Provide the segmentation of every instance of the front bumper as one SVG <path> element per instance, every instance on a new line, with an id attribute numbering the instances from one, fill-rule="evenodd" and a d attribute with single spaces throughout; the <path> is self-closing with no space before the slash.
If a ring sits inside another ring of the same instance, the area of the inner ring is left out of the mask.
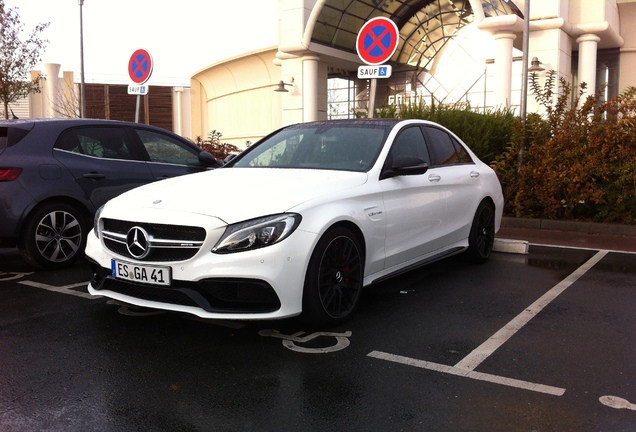
<path id="1" fill-rule="evenodd" d="M 229 279 L 213 278 L 203 279 L 196 282 L 173 280 L 170 287 L 157 286 L 126 280 L 118 279 L 113 276 L 111 270 L 100 266 L 96 263 L 89 261 L 94 274 L 89 286 L 97 293 L 104 292 L 118 293 L 123 296 L 137 298 L 145 301 L 157 303 L 169 303 L 189 307 L 199 308 L 208 313 L 217 313 L 221 314 L 232 313 L 240 314 L 259 313 L 269 313 L 277 311 L 281 305 L 278 297 L 270 285 L 263 281 L 246 279 Z"/>
<path id="2" fill-rule="evenodd" d="M 130 259 L 115 255 L 104 247 L 92 231 L 87 238 L 86 255 L 91 265 L 94 275 L 88 287 L 89 293 L 96 296 L 105 296 L 131 305 L 188 313 L 204 318 L 253 320 L 276 319 L 298 315 L 302 310 L 302 298 L 305 274 L 311 252 L 317 240 L 317 235 L 297 229 L 291 236 L 278 244 L 251 251 L 220 255 L 212 253 L 210 245 L 205 244 L 191 260 L 177 262 L 161 262 L 156 264 L 171 266 L 172 282 L 170 287 L 152 285 L 116 278 L 111 273 L 111 259 Z"/>

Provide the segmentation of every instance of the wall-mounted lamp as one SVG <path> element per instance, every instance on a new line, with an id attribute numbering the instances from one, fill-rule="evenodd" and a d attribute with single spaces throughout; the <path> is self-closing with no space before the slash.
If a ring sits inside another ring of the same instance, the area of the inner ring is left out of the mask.
<path id="1" fill-rule="evenodd" d="M 280 80 L 276 88 L 273 90 L 276 92 L 288 92 L 288 90 L 284 87 L 287 86 L 293 86 L 293 84 L 284 83 L 286 82 Z M 293 83 L 294 81 L 293 77 L 292 76 L 291 81 Z"/>
<path id="2" fill-rule="evenodd" d="M 531 66 L 528 69 L 529 72 L 540 72 L 545 70 L 541 65 L 541 64 L 537 57 L 534 57 L 531 62 Z"/>

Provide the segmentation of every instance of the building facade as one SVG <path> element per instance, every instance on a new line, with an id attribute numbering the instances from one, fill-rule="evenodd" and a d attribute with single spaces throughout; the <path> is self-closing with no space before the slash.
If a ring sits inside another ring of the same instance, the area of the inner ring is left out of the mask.
<path id="1" fill-rule="evenodd" d="M 150 86 L 147 94 L 139 97 L 139 104 L 137 104 L 137 96 L 128 94 L 128 86 L 120 84 L 106 84 L 86 83 L 85 88 L 85 117 L 129 121 L 137 120 L 141 123 L 150 124 L 170 130 L 187 137 L 191 137 L 190 88 L 163 86 Z M 19 118 L 59 118 L 80 116 L 80 85 L 75 81 L 73 72 L 65 71 L 61 72 L 61 64 L 44 64 L 42 70 L 31 71 L 32 79 L 40 78 L 40 92 L 31 94 L 26 98 L 10 105 L 13 115 Z"/>
<path id="2" fill-rule="evenodd" d="M 283 125 L 299 122 L 364 115 L 369 105 L 369 81 L 357 79 L 357 67 L 363 64 L 356 51 L 357 34 L 365 22 L 378 16 L 391 18 L 399 29 L 398 47 L 388 63 L 392 66 L 393 74 L 389 79 L 378 79 L 375 106 L 404 103 L 470 104 L 473 109 L 509 108 L 520 112 L 523 62 L 536 61 L 533 69 L 541 81 L 550 70 L 576 88 L 585 81 L 587 93 L 598 92 L 602 97 L 611 98 L 636 82 L 636 30 L 630 25 L 636 17 L 636 0 L 283 0 L 279 0 L 279 42 L 277 47 L 236 57 L 201 70 L 192 76 L 192 131 L 202 136 L 213 129 L 223 132 L 224 140 L 239 146 Z M 522 59 L 525 21 L 529 29 L 527 58 Z M 541 108 L 530 95 L 527 99 L 527 112 L 540 112 Z M 287 92 L 275 92 L 281 85 Z M 530 14 L 524 17 L 528 5 Z"/>
<path id="3" fill-rule="evenodd" d="M 223 141 L 243 147 L 282 126 L 303 121 L 343 118 L 368 115 L 371 97 L 371 81 L 357 78 L 357 68 L 363 64 L 356 49 L 357 35 L 364 24 L 375 17 L 385 17 L 394 21 L 400 33 L 396 51 L 388 62 L 393 71 L 390 77 L 376 80 L 374 106 L 427 103 L 468 105 L 476 111 L 505 108 L 521 112 L 524 67 L 530 68 L 542 84 L 549 70 L 577 89 L 585 82 L 587 94 L 594 92 L 608 100 L 636 83 L 636 29 L 632 24 L 636 19 L 636 0 L 278 0 L 279 45 L 239 55 L 192 73 L 190 87 L 151 88 L 150 95 L 142 97 L 140 121 L 167 128 L 189 138 L 206 137 L 213 130 L 221 132 Z M 44 65 L 42 91 L 11 107 L 20 117 L 56 117 L 77 115 L 77 85 L 71 72 L 60 72 L 60 65 Z M 124 94 L 122 86 L 93 84 L 87 90 L 91 117 L 135 120 L 132 111 L 136 96 Z M 541 112 L 541 108 L 531 95 L 526 94 L 527 112 Z M 527 31 L 528 47 L 524 57 L 525 27 Z"/>

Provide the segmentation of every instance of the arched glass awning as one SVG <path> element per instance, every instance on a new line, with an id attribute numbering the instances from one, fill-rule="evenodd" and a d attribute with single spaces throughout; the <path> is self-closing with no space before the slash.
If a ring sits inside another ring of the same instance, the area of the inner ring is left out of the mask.
<path id="1" fill-rule="evenodd" d="M 324 5 L 317 19 L 312 36 L 312 42 L 321 44 L 355 54 L 355 47 L 357 35 L 364 23 L 373 18 L 381 16 L 392 19 L 400 31 L 400 40 L 398 48 L 391 61 L 398 65 L 412 67 L 422 70 L 429 70 L 436 55 L 461 28 L 473 22 L 475 17 L 470 0 L 327 0 Z M 518 7 L 510 0 L 482 0 L 481 4 L 485 17 L 514 14 L 524 17 Z"/>

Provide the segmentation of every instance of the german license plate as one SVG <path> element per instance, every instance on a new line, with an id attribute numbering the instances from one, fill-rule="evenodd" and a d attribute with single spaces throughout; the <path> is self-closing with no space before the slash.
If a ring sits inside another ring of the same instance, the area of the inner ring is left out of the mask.
<path id="1" fill-rule="evenodd" d="M 112 260 L 111 263 L 112 274 L 115 278 L 156 285 L 169 286 L 171 283 L 171 267 L 140 265 L 117 260 Z"/>

